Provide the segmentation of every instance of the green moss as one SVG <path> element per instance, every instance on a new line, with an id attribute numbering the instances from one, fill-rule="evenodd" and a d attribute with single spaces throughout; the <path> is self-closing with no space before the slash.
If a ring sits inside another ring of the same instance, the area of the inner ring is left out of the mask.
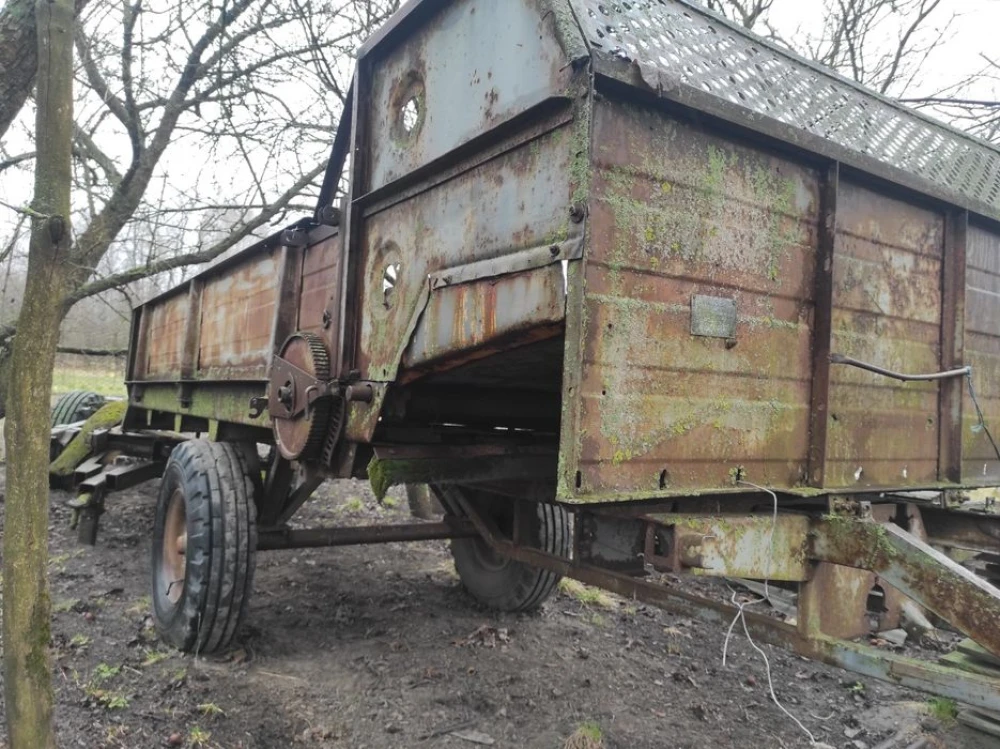
<path id="1" fill-rule="evenodd" d="M 570 167 L 570 176 L 574 191 L 571 200 L 573 205 L 578 206 L 585 205 L 589 201 L 592 178 L 591 139 L 592 115 L 592 103 L 588 96 L 578 109 L 574 123 L 570 143 L 572 157 Z"/>
<path id="2" fill-rule="evenodd" d="M 390 488 L 394 485 L 395 481 L 391 473 L 388 469 L 388 463 L 373 456 L 367 467 L 367 473 L 372 491 L 378 501 L 382 501 Z"/>
<path id="3" fill-rule="evenodd" d="M 78 465 L 86 459 L 90 452 L 89 439 L 94 430 L 111 428 L 122 423 L 127 406 L 126 401 L 113 401 L 106 404 L 88 419 L 79 432 L 50 466 L 50 474 L 59 477 L 65 477 L 71 475 Z"/>
<path id="4" fill-rule="evenodd" d="M 957 718 L 958 712 L 958 707 L 956 702 L 952 699 L 941 697 L 933 697 L 928 702 L 928 713 L 943 724 L 948 725 L 954 723 Z"/>

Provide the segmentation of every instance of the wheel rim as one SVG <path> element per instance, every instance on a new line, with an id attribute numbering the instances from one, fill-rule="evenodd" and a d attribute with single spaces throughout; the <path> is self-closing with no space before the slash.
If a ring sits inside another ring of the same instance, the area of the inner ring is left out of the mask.
<path id="1" fill-rule="evenodd" d="M 167 600 L 176 605 L 183 595 L 186 566 L 187 533 L 185 504 L 183 494 L 179 488 L 171 495 L 167 509 L 164 526 L 160 582 Z"/>

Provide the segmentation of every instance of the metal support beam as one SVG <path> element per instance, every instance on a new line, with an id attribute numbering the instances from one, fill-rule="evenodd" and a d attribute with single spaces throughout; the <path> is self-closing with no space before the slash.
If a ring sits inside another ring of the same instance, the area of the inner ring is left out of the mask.
<path id="1" fill-rule="evenodd" d="M 833 268 L 836 252 L 836 237 L 840 171 L 839 163 L 832 162 L 821 184 L 819 227 L 814 289 L 813 356 L 810 419 L 810 437 L 808 459 L 808 484 L 813 487 L 822 487 L 825 482 L 825 470 L 829 413 L 828 408 L 830 384 L 830 360 L 832 329 L 833 289 Z"/>
<path id="2" fill-rule="evenodd" d="M 655 568 L 708 576 L 796 581 L 809 580 L 812 566 L 807 556 L 810 520 L 806 515 L 779 515 L 776 520 L 770 515 L 718 515 L 714 516 L 666 514 L 645 516 L 644 520 L 652 524 L 647 535 L 646 561 Z M 649 542 L 658 537 L 667 554 L 657 555 Z"/>
<path id="3" fill-rule="evenodd" d="M 765 614 L 744 611 L 747 628 L 756 641 L 788 648 L 801 655 L 855 672 L 900 685 L 951 698 L 971 706 L 1000 711 L 1000 679 L 972 674 L 963 670 L 899 655 L 819 634 L 805 635 L 792 626 Z M 725 626 L 737 615 L 737 609 L 727 604 L 674 589 L 664 583 L 655 583 L 550 554 L 541 550 L 518 545 L 503 537 L 489 519 L 479 514 L 474 505 L 459 490 L 448 494 L 473 523 L 485 541 L 500 554 L 609 591 L 628 598 L 633 598 L 681 615 Z M 857 525 L 846 519 L 846 526 Z"/>
<path id="4" fill-rule="evenodd" d="M 443 522 L 396 525 L 384 525 L 296 530 L 266 531 L 259 534 L 257 547 L 259 551 L 388 543 L 475 537 L 478 533 L 470 521 L 447 517 Z"/>
<path id="5" fill-rule="evenodd" d="M 995 655 L 1000 655 L 1000 629 L 996 626 L 1000 618 L 1000 591 L 924 542 L 892 523 L 882 524 L 864 520 L 836 516 L 814 521 L 812 557 L 819 560 L 876 572 L 880 578 L 957 628 Z"/>

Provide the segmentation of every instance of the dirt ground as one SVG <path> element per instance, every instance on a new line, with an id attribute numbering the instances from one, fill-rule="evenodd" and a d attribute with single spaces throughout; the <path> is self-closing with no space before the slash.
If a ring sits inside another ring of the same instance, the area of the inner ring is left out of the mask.
<path id="1" fill-rule="evenodd" d="M 722 667 L 723 629 L 569 585 L 534 615 L 500 615 L 475 608 L 460 586 L 445 542 L 267 553 L 258 557 L 255 598 L 237 648 L 221 659 L 184 656 L 162 647 L 151 628 L 148 574 L 155 483 L 112 497 L 97 548 L 78 547 L 61 492 L 52 493 L 51 556 L 58 733 L 61 747 L 355 747 L 501 747 L 658 749 L 791 748 L 811 745 L 801 730 L 769 701 L 763 664 L 742 637 L 733 640 L 729 666 Z M 925 697 L 769 649 L 776 689 L 789 710 L 824 744 L 844 749 L 873 749 L 902 730 L 899 749 L 926 735 L 929 747 L 988 747 L 1000 745 L 935 719 Z M 398 491 L 389 497 L 394 506 L 378 507 L 364 483 L 340 482 L 327 484 L 296 520 L 303 524 L 322 525 L 406 519 L 405 499 Z"/>

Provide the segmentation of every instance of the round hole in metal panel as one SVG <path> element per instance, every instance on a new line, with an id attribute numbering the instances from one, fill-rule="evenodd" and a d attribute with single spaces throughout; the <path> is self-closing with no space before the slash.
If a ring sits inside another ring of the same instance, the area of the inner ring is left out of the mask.
<path id="1" fill-rule="evenodd" d="M 417 99 L 411 97 L 403 106 L 400 114 L 402 128 L 407 134 L 411 134 L 414 129 L 418 124 L 420 119 L 420 107 Z"/>
<path id="2" fill-rule="evenodd" d="M 400 145 L 405 144 L 418 135 L 424 122 L 426 113 L 425 88 L 422 76 L 416 71 L 410 71 L 403 75 L 393 88 L 389 101 L 389 109 L 391 120 L 391 137 Z"/>
<path id="3" fill-rule="evenodd" d="M 395 293 L 401 270 L 401 263 L 397 262 L 390 262 L 383 267 L 382 284 L 383 303 L 386 308 L 390 308 L 395 300 Z"/>

